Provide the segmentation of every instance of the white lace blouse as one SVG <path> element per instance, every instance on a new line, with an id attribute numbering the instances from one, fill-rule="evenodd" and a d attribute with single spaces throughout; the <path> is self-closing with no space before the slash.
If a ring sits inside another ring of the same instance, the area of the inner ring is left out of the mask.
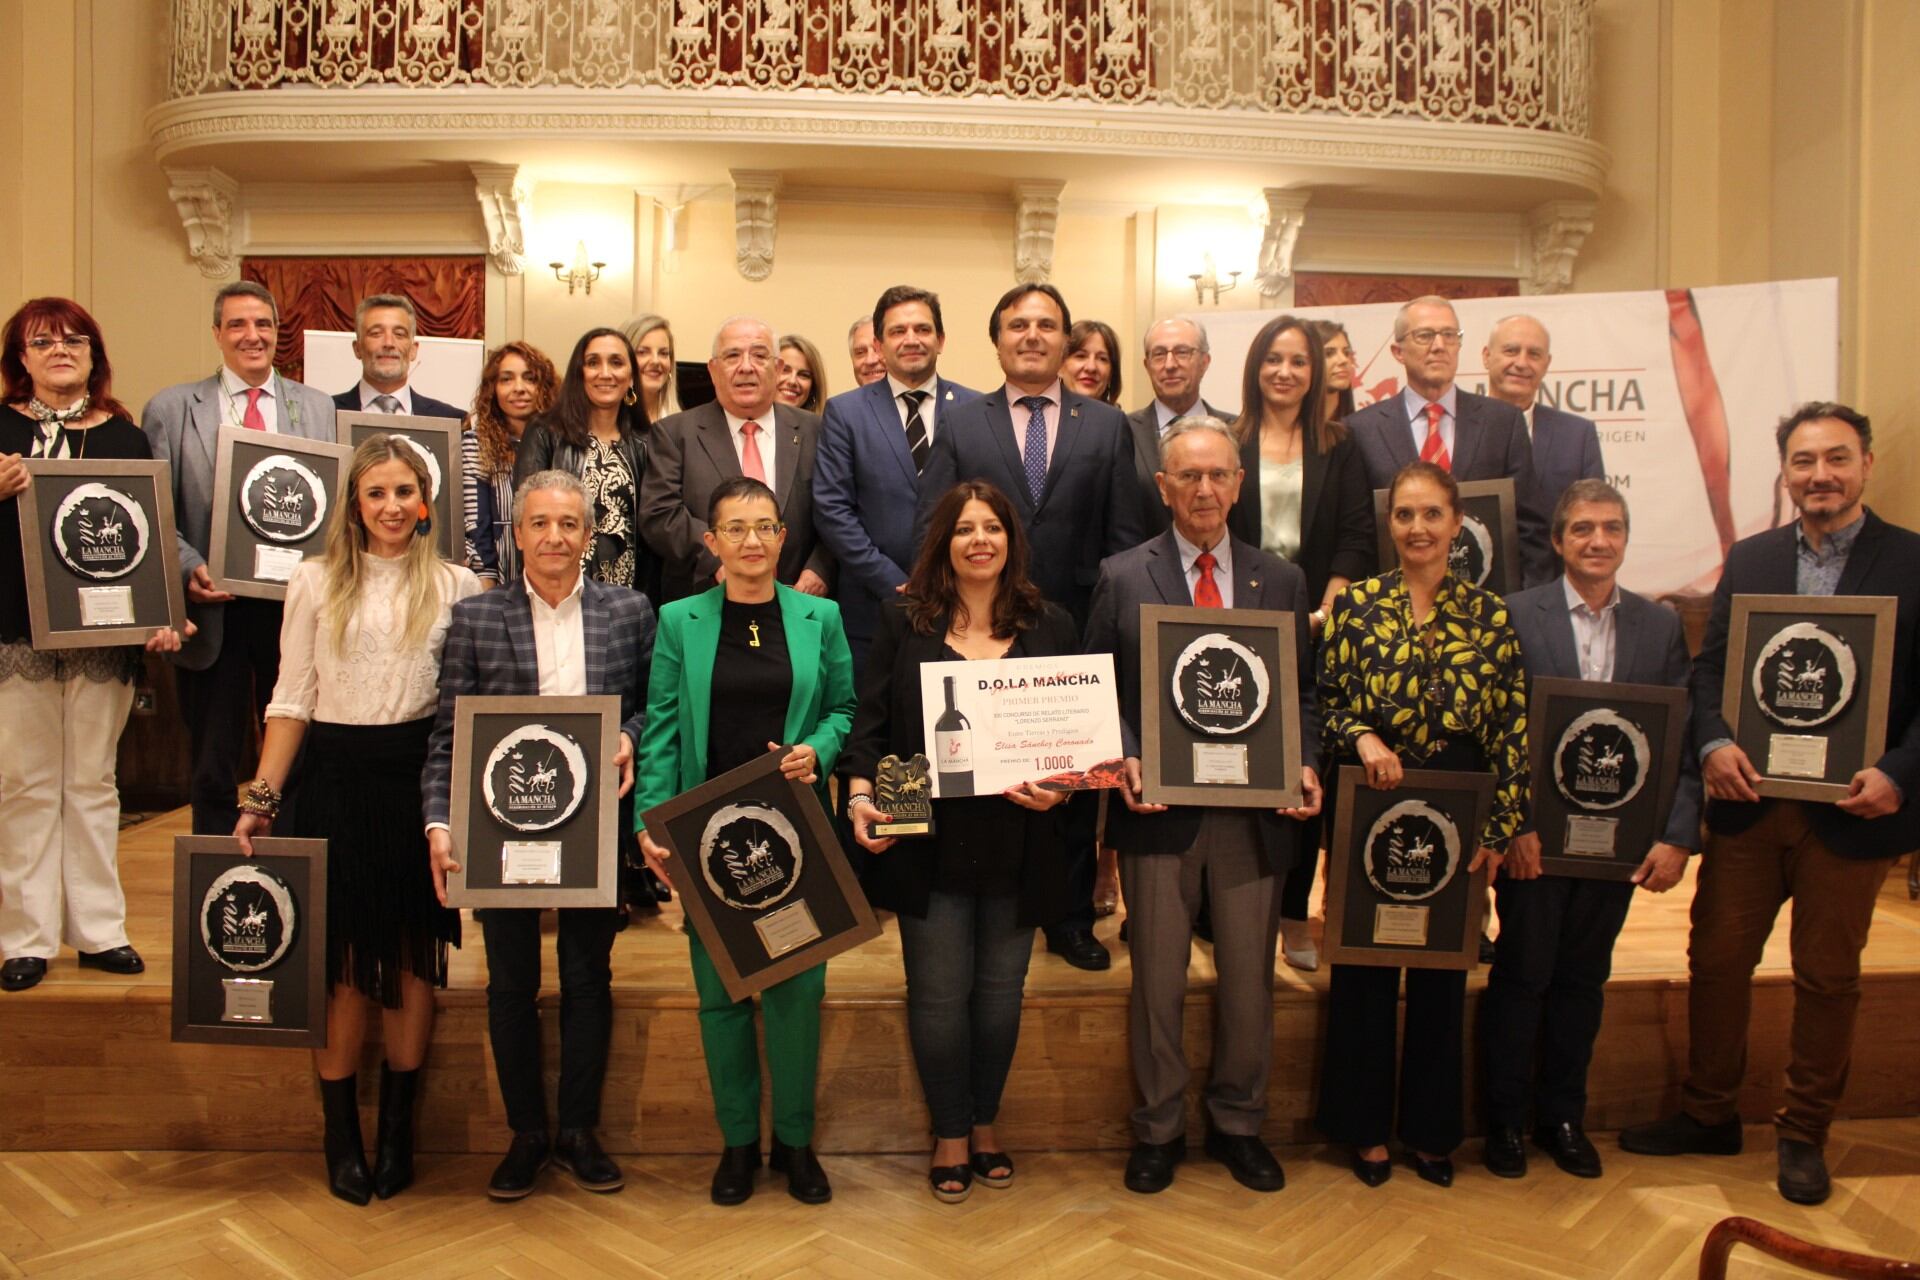
<path id="1" fill-rule="evenodd" d="M 424 646 L 402 650 L 404 562 L 362 554 L 366 572 L 361 598 L 347 629 L 344 654 L 336 652 L 324 606 L 324 563 L 311 560 L 297 567 L 289 583 L 284 607 L 279 677 L 266 716 L 357 725 L 397 724 L 432 715 L 437 708 L 439 665 L 453 603 L 479 593 L 482 587 L 474 573 L 462 565 L 441 564 L 449 590 Z"/>

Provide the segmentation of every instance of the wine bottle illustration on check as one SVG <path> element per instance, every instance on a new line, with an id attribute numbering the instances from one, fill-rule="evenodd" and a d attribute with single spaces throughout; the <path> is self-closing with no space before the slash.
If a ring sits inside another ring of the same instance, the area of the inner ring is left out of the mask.
<path id="1" fill-rule="evenodd" d="M 939 794 L 944 797 L 972 796 L 974 792 L 971 725 L 966 716 L 957 708 L 955 696 L 955 676 L 944 676 L 945 708 L 935 723 L 936 768 Z"/>

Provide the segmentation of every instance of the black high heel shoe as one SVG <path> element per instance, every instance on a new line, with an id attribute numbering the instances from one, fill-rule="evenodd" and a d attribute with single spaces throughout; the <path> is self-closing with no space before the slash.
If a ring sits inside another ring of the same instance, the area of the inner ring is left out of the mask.
<path id="1" fill-rule="evenodd" d="M 1392 1166 L 1390 1158 L 1372 1160 L 1364 1158 L 1357 1147 L 1352 1154 L 1352 1169 L 1356 1177 L 1366 1186 L 1376 1188 L 1387 1182 L 1392 1175 Z"/>

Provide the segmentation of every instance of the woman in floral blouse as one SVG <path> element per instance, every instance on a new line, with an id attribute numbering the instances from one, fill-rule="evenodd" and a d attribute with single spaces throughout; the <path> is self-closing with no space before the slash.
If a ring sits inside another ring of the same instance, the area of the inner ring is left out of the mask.
<path id="1" fill-rule="evenodd" d="M 1486 865 L 1495 873 L 1529 803 L 1524 673 L 1518 640 L 1501 599 L 1448 573 L 1450 549 L 1462 523 L 1457 482 L 1433 463 L 1415 462 L 1398 473 L 1390 490 L 1389 525 L 1402 567 L 1348 586 L 1333 602 L 1322 649 L 1320 693 L 1329 756 L 1365 768 L 1367 786 L 1388 791 L 1399 785 L 1405 768 L 1494 772 L 1496 793 L 1467 873 Z M 1401 971 L 1391 966 L 1332 965 L 1326 1059 L 1317 1125 L 1331 1140 L 1353 1145 L 1355 1176 L 1375 1187 L 1391 1175 L 1387 1147 L 1395 1113 L 1395 1022 Z M 1465 971 L 1409 968 L 1406 973 L 1405 1035 L 1399 1062 L 1398 1132 L 1421 1178 L 1445 1187 L 1452 1182 L 1451 1152 L 1462 1138 L 1462 1035 Z"/>

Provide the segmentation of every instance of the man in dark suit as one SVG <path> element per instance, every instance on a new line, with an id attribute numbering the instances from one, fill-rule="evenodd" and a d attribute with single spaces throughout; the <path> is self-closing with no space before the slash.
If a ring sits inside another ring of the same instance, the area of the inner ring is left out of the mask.
<path id="1" fill-rule="evenodd" d="M 1552 360 L 1549 332 L 1536 318 L 1522 314 L 1505 317 L 1494 325 L 1482 353 L 1491 395 L 1522 412 L 1531 437 L 1534 480 L 1542 505 L 1551 510 L 1569 486 L 1579 479 L 1604 480 L 1606 475 L 1596 426 L 1591 420 L 1539 402 L 1539 391 Z"/>
<path id="2" fill-rule="evenodd" d="M 775 338 L 772 328 L 759 319 L 737 317 L 725 323 L 716 336 L 709 365 L 717 400 L 664 418 L 650 430 L 651 451 L 639 498 L 642 534 L 662 561 L 662 604 L 708 589 L 723 577 L 720 562 L 702 543 L 711 491 L 724 480 L 744 475 L 766 483 L 776 492 L 786 536 L 777 569 L 777 580 L 809 595 L 826 596 L 833 570 L 831 554 L 815 533 L 813 479 L 820 417 L 775 401 Z"/>
<path id="3" fill-rule="evenodd" d="M 1201 385 L 1211 361 L 1207 333 L 1199 321 L 1183 316 L 1159 321 L 1150 327 L 1144 338 L 1144 364 L 1155 398 L 1127 418 L 1134 445 L 1135 473 L 1140 488 L 1142 525 L 1148 537 L 1163 533 L 1169 526 L 1168 510 L 1161 501 L 1156 481 L 1161 438 L 1175 419 L 1195 413 L 1224 417 L 1201 398 Z"/>
<path id="4" fill-rule="evenodd" d="M 1296 680 L 1301 711 L 1304 807 L 1279 811 L 1144 804 L 1139 796 L 1143 696 L 1141 670 L 1141 606 L 1151 604 L 1291 611 L 1297 654 L 1312 653 L 1305 617 L 1312 607 L 1300 569 L 1228 534 L 1226 520 L 1242 479 L 1238 448 L 1230 428 L 1218 419 L 1189 417 L 1164 440 L 1158 486 L 1172 514 L 1170 531 L 1102 563 L 1084 648 L 1115 656 L 1128 784 L 1110 810 L 1106 837 L 1121 854 L 1131 933 L 1130 1054 L 1141 1103 L 1132 1116 L 1135 1144 L 1124 1178 L 1128 1189 L 1149 1194 L 1166 1188 L 1185 1153 L 1186 1088 L 1190 1074 L 1184 1051 L 1183 1017 L 1193 925 L 1204 887 L 1209 898 L 1216 972 L 1214 1049 L 1206 1098 L 1209 1123 L 1205 1150 L 1252 1190 L 1277 1191 L 1285 1184 L 1281 1167 L 1261 1141 L 1273 1040 L 1273 980 L 1281 879 L 1302 855 L 1299 821 L 1320 812 L 1319 727 L 1312 662 L 1274 677 Z"/>
<path id="5" fill-rule="evenodd" d="M 463 410 L 414 390 L 409 384 L 412 368 L 418 357 L 417 314 L 412 302 L 401 294 L 372 294 L 360 300 L 356 308 L 353 354 L 362 362 L 363 376 L 357 385 L 332 397 L 339 411 L 374 412 L 459 419 L 466 417 Z"/>
<path id="6" fill-rule="evenodd" d="M 1496 894 L 1501 927 L 1480 1015 L 1488 1126 L 1483 1157 L 1496 1176 L 1523 1177 L 1528 1166 L 1522 1132 L 1532 1111 L 1534 1141 L 1567 1173 L 1594 1179 L 1602 1174 L 1599 1156 L 1584 1133 L 1587 1071 L 1601 1019 L 1613 947 L 1630 908 L 1635 885 L 1658 894 L 1678 883 L 1700 839 L 1701 785 L 1696 761 L 1683 751 L 1680 781 L 1657 842 L 1651 845 L 1630 883 L 1540 873 L 1540 837 L 1529 825 L 1513 842 Z M 1552 544 L 1565 565 L 1565 576 L 1507 598 L 1528 675 L 1685 688 L 1690 664 L 1678 613 L 1618 586 L 1616 579 L 1628 542 L 1629 520 L 1625 499 L 1602 479 L 1578 479 L 1560 496 L 1552 516 Z M 1534 794 L 1555 784 L 1548 778 L 1534 779 Z"/>
<path id="7" fill-rule="evenodd" d="M 1841 404 L 1810 403 L 1798 408 L 1777 428 L 1784 486 L 1800 515 L 1797 522 L 1740 540 L 1729 553 L 1691 679 L 1693 731 L 1707 797 L 1708 835 L 1693 906 L 1689 954 L 1689 1063 L 1678 1115 L 1621 1133 L 1622 1147 L 1642 1154 L 1736 1154 L 1743 1144 L 1737 1098 L 1745 1072 L 1752 974 L 1783 901 L 1793 901 L 1791 952 L 1795 991 L 1785 1105 L 1775 1113 L 1779 1192 L 1794 1203 L 1819 1204 L 1831 1191 L 1822 1148 L 1848 1074 L 1859 994 L 1860 960 L 1880 888 L 1894 859 L 1920 846 L 1920 655 L 1920 534 L 1886 523 L 1863 505 L 1874 456 L 1869 418 Z M 1832 803 L 1759 798 L 1755 765 L 1734 740 L 1721 704 L 1732 605 L 1736 595 L 1883 596 L 1897 600 L 1884 754 L 1851 777 L 1848 796 Z"/>
<path id="8" fill-rule="evenodd" d="M 1462 336 L 1456 313 L 1448 300 L 1430 295 L 1405 303 L 1395 318 L 1392 351 L 1405 370 L 1406 386 L 1402 394 L 1371 404 L 1352 415 L 1347 424 L 1364 461 L 1370 488 L 1386 489 L 1401 468 L 1419 458 L 1435 462 L 1463 481 L 1512 478 L 1515 486 L 1516 518 L 1525 586 L 1538 585 L 1554 577 L 1546 508 L 1535 480 L 1526 420 L 1513 406 L 1459 389 L 1455 384 Z"/>
<path id="9" fill-rule="evenodd" d="M 947 414 L 980 394 L 937 376 L 937 363 L 945 341 L 939 298 L 929 291 L 899 284 L 882 293 L 871 321 L 879 333 L 887 374 L 881 379 L 831 398 L 824 409 L 813 484 L 814 524 L 839 567 L 838 597 L 857 670 L 861 670 L 881 607 L 906 581 L 919 549 L 913 537 L 921 474 Z"/>
<path id="10" fill-rule="evenodd" d="M 1130 432 L 1120 410 L 1066 390 L 1059 375 L 1071 322 L 1065 298 L 1052 284 L 1022 284 L 1001 296 L 987 326 L 1007 380 L 1003 387 L 950 410 L 922 473 L 913 540 L 918 546 L 935 504 L 957 482 L 984 479 L 1006 492 L 1027 532 L 1030 550 L 1029 575 L 1045 597 L 1066 609 L 1083 631 L 1101 558 L 1137 545 L 1143 536 Z M 1092 935 L 1095 805 L 1090 797 L 1075 801 L 1065 819 L 1074 864 L 1070 914 L 1047 929 L 1048 948 L 1080 969 L 1106 970 L 1111 956 Z"/>
<path id="11" fill-rule="evenodd" d="M 443 650 L 438 714 L 422 779 L 424 816 L 438 893 L 444 906 L 446 874 L 467 851 L 454 849 L 448 826 L 455 705 L 462 695 L 544 697 L 614 694 L 620 698 L 621 744 L 611 765 L 621 773 L 620 840 L 632 841 L 634 759 L 642 728 L 656 616 L 644 594 L 583 578 L 580 561 L 592 528 L 586 491 L 572 473 L 544 470 L 520 483 L 512 511 L 525 577 L 455 605 Z M 488 964 L 489 1039 L 514 1140 L 488 1185 L 490 1198 L 507 1201 L 527 1196 L 550 1157 L 590 1191 L 611 1192 L 623 1186 L 623 1175 L 595 1138 L 612 1028 L 610 950 L 621 919 L 617 908 L 558 910 L 561 1044 L 557 1136 L 549 1138 L 540 1042 L 541 913 L 538 909 L 492 908 L 476 914 L 483 930 Z"/>

